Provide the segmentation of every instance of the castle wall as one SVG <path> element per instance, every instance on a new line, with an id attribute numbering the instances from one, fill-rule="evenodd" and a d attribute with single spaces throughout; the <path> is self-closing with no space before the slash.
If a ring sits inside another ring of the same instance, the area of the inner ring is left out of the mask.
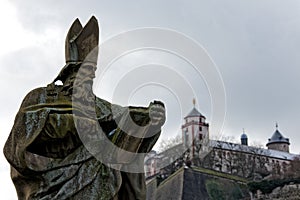
<path id="1" fill-rule="evenodd" d="M 268 149 L 271 149 L 280 151 L 289 152 L 289 145 L 284 143 L 275 143 L 271 144 L 268 144 Z"/>
<path id="2" fill-rule="evenodd" d="M 250 199 L 249 191 L 245 183 L 239 182 L 235 180 L 229 178 L 223 178 L 215 175 L 213 171 L 208 173 L 204 173 L 195 169 L 184 169 L 182 168 L 176 172 L 162 182 L 155 188 L 157 182 L 155 179 L 147 183 L 147 200 L 164 200 L 168 199 L 177 200 L 194 200 L 223 199 Z"/>
<path id="3" fill-rule="evenodd" d="M 224 149 L 215 148 L 202 160 L 202 165 L 206 168 L 212 169 L 218 171 L 243 177 L 253 180 L 259 180 L 265 177 L 271 176 L 274 177 L 274 176 L 278 177 L 283 176 L 288 173 L 290 162 L 289 160 L 280 159 L 263 155 L 262 156 L 259 147 L 256 152 L 251 152 L 247 153 L 245 152 L 228 150 Z"/>
<path id="4" fill-rule="evenodd" d="M 157 189 L 156 192 L 155 200 L 164 200 L 169 199 L 176 200 L 180 200 L 182 199 L 183 183 L 183 178 L 184 170 L 180 170 L 176 172 L 171 176 L 160 184 Z"/>

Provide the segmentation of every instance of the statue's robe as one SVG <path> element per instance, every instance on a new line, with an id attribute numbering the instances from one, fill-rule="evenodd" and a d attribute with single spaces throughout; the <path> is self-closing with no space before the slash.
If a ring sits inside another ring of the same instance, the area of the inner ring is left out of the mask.
<path id="1" fill-rule="evenodd" d="M 49 88 L 39 88 L 32 91 L 25 97 L 15 119 L 14 125 L 4 148 L 4 152 L 5 156 L 11 165 L 11 177 L 16 188 L 19 199 L 132 199 L 145 199 L 146 189 L 143 173 L 128 173 L 107 166 L 92 155 L 83 144 L 78 132 L 78 128 L 75 124 L 76 120 L 83 123 L 87 137 L 97 133 L 96 123 L 100 124 L 101 129 L 107 138 L 108 138 L 118 146 L 132 152 L 141 153 L 145 153 L 149 152 L 159 137 L 160 131 L 150 137 L 142 139 L 130 136 L 121 130 L 117 125 L 116 120 L 125 121 L 129 116 L 125 111 L 129 109 L 130 116 L 137 124 L 143 126 L 149 123 L 149 109 L 137 107 L 124 107 L 113 105 L 99 98 L 95 97 L 95 112 L 96 119 L 90 118 L 80 106 L 74 106 L 70 97 L 61 95 L 61 87 L 55 86 L 54 90 L 49 92 Z M 146 135 L 149 130 L 148 128 L 142 128 L 143 132 L 139 135 Z M 98 147 L 99 153 L 106 147 Z M 133 157 L 130 162 L 144 162 L 142 161 L 135 161 Z M 122 168 L 122 162 L 116 161 Z M 97 136 L 98 139 L 104 136 Z M 121 142 L 125 139 L 128 142 Z M 133 132 L 137 130 L 130 130 Z"/>

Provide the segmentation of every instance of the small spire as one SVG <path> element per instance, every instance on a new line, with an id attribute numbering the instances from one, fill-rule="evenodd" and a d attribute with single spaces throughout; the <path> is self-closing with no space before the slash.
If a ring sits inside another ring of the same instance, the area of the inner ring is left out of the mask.
<path id="1" fill-rule="evenodd" d="M 276 125 L 275 126 L 277 131 L 278 129 L 278 123 L 276 121 Z"/>
<path id="2" fill-rule="evenodd" d="M 245 129 L 243 127 L 243 134 L 245 134 Z"/>
<path id="3" fill-rule="evenodd" d="M 193 99 L 193 105 L 195 109 L 195 107 L 196 101 L 194 97 Z"/>

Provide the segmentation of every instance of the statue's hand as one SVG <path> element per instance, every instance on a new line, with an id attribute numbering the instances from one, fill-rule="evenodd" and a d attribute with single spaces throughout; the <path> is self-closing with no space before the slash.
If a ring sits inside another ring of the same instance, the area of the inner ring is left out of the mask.
<path id="1" fill-rule="evenodd" d="M 150 122 L 152 126 L 159 126 L 159 127 L 163 125 L 164 124 L 166 119 L 165 112 L 164 104 L 162 102 L 158 101 L 154 101 L 154 102 L 150 104 L 149 109 Z"/>

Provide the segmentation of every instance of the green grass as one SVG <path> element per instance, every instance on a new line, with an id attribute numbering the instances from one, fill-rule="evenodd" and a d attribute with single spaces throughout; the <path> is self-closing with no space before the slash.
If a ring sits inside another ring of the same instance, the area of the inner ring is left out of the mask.
<path id="1" fill-rule="evenodd" d="M 228 179 L 240 182 L 247 184 L 249 182 L 246 179 L 241 177 L 229 174 L 216 171 L 213 170 L 200 167 L 193 167 L 192 169 L 196 171 L 210 175 L 219 177 Z"/>
<path id="2" fill-rule="evenodd" d="M 245 179 L 241 177 L 233 175 L 220 172 L 209 169 L 204 168 L 200 167 L 194 167 L 191 169 L 195 171 L 213 176 L 219 177 L 223 178 L 228 179 L 239 182 L 246 184 L 250 182 Z M 167 178 L 160 183 L 159 182 L 159 187 L 161 186 L 172 179 L 176 175 L 184 170 L 184 167 L 179 168 L 177 171 L 172 174 Z"/>

